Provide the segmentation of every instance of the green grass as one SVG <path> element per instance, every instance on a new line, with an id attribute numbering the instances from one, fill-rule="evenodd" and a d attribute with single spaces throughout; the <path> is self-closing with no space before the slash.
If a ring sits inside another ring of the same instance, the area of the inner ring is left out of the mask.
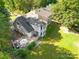
<path id="1" fill-rule="evenodd" d="M 79 48 L 78 50 L 79 46 L 78 48 L 75 44 L 77 42 L 79 42 L 79 35 L 78 35 L 71 33 L 65 33 L 61 30 L 60 30 L 59 26 L 60 27 L 58 24 L 54 23 L 53 23 L 49 25 L 48 28 L 46 36 L 41 40 L 41 43 L 39 48 L 36 48 L 32 51 L 31 51 L 30 55 L 29 53 L 27 58 L 30 59 L 78 59 L 79 55 Z"/>

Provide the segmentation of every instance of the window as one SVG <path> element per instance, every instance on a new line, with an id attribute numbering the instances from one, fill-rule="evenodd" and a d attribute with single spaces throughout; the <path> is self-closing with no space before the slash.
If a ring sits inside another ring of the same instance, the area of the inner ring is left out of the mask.
<path id="1" fill-rule="evenodd" d="M 42 31 L 42 27 L 41 25 L 41 29 Z"/>
<path id="2" fill-rule="evenodd" d="M 41 35 L 42 37 L 42 33 L 41 31 Z"/>

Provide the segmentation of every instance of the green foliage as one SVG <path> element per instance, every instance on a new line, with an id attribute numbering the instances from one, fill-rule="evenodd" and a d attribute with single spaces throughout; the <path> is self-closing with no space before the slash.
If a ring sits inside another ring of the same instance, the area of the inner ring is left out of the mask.
<path id="1" fill-rule="evenodd" d="M 10 54 L 4 53 L 0 51 L 0 59 L 10 59 L 12 58 L 8 55 Z"/>
<path id="2" fill-rule="evenodd" d="M 71 0 L 73 1 L 69 0 L 58 0 L 58 3 L 52 6 L 52 15 L 53 13 L 52 17 L 54 21 L 55 20 L 62 24 L 63 25 L 68 26 L 66 27 L 71 27 L 73 25 L 77 22 L 79 22 L 79 16 L 78 18 L 79 14 L 79 1 L 77 0 Z"/>
<path id="3" fill-rule="evenodd" d="M 33 41 L 27 48 L 30 50 L 32 50 L 36 45 L 35 41 L 34 43 Z"/>
<path id="4" fill-rule="evenodd" d="M 35 8 L 44 7 L 51 3 L 56 3 L 56 0 L 1 0 L 2 5 L 1 3 L 1 5 L 6 7 L 10 12 L 12 12 L 18 9 L 19 10 L 26 12 L 27 12 Z"/>
<path id="5" fill-rule="evenodd" d="M 4 7 L 4 3 L 3 0 L 0 0 L 0 7 Z"/>
<path id="6" fill-rule="evenodd" d="M 0 17 L 2 17 L 3 14 L 4 16 L 5 17 L 6 17 L 10 16 L 8 11 L 6 11 L 8 10 L 3 7 L 0 7 L 0 14 L 2 14 Z"/>
<path id="7" fill-rule="evenodd" d="M 79 32 L 79 22 L 76 22 L 75 25 L 74 24 L 70 30 L 77 32 Z"/>
<path id="8" fill-rule="evenodd" d="M 26 59 L 28 54 L 29 54 L 29 51 L 27 49 L 23 48 L 22 49 L 18 49 L 15 53 L 15 56 L 19 59 Z"/>
<path id="9" fill-rule="evenodd" d="M 11 55 L 8 55 L 12 53 L 12 48 L 10 38 L 11 40 L 10 36 L 11 37 L 10 35 L 11 33 L 9 29 L 9 22 L 8 24 L 9 17 L 8 19 L 9 14 L 7 10 L 8 9 L 5 9 L 2 5 L 0 8 L 0 59 L 11 59 Z"/>
<path id="10" fill-rule="evenodd" d="M 4 5 L 8 10 L 9 11 L 14 11 L 16 9 L 15 6 L 14 1 L 12 0 L 2 0 L 4 1 Z"/>
<path id="11" fill-rule="evenodd" d="M 33 0 L 14 0 L 15 6 L 15 8 L 23 11 L 26 12 L 32 9 Z"/>
<path id="12" fill-rule="evenodd" d="M 4 56 L 8 53 L 11 53 L 13 49 L 12 50 L 11 40 L 10 42 L 11 37 L 10 39 L 11 36 L 11 32 L 9 30 L 8 18 L 4 16 L 6 15 L 1 13 L 0 13 L 0 51 L 2 52 L 6 52 L 6 54 L 4 54 Z M 9 59 L 6 57 L 1 57 L 4 59 Z M 1 55 L 0 54 L 0 56 L 1 56 Z M 10 57 L 10 56 L 9 55 L 9 57 Z M 0 57 L 0 59 L 1 59 L 1 58 Z"/>
<path id="13" fill-rule="evenodd" d="M 33 8 L 34 7 L 35 8 L 44 7 L 52 3 L 56 3 L 56 0 L 34 0 Z"/>

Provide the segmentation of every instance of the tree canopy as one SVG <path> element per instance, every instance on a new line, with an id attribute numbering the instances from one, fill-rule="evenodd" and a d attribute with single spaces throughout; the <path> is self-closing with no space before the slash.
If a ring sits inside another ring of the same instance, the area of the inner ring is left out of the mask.
<path id="1" fill-rule="evenodd" d="M 56 0 L 1 0 L 0 3 L 0 5 L 5 6 L 8 10 L 12 12 L 13 11 L 18 9 L 23 11 L 26 12 L 31 10 L 35 8 L 44 7 L 49 4 L 52 3 L 56 3 Z"/>
<path id="2" fill-rule="evenodd" d="M 71 26 L 76 24 L 76 21 L 78 25 L 79 23 L 78 24 L 79 20 L 79 16 L 78 18 L 79 14 L 79 1 L 77 0 L 71 0 L 73 1 L 69 0 L 58 0 L 58 2 L 54 5 L 52 7 L 52 15 L 53 13 L 52 17 L 54 21 L 55 20 L 62 24 L 63 25 L 68 27 L 72 27 Z"/>

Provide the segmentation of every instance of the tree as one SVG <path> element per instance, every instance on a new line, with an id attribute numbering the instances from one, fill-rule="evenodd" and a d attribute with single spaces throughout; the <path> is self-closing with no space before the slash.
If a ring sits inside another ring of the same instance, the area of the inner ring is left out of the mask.
<path id="1" fill-rule="evenodd" d="M 3 0 L 0 0 L 0 7 L 4 7 L 4 3 Z"/>
<path id="2" fill-rule="evenodd" d="M 56 3 L 56 0 L 34 0 L 33 4 L 34 2 L 33 6 L 34 4 L 34 7 L 38 8 L 41 7 L 45 7 L 50 4 L 52 3 Z"/>
<path id="3" fill-rule="evenodd" d="M 63 25 L 69 27 L 70 28 L 77 23 L 79 25 L 78 21 L 79 23 L 79 1 L 77 0 L 71 0 L 73 1 L 69 0 L 58 0 L 57 4 L 54 4 L 52 7 L 52 16 L 53 20 L 57 21 Z"/>
<path id="4" fill-rule="evenodd" d="M 16 10 L 20 10 L 26 12 L 31 10 L 33 5 L 33 0 L 4 0 L 5 4 L 5 7 L 11 12 L 15 11 Z"/>
<path id="5" fill-rule="evenodd" d="M 5 8 L 9 9 L 8 10 L 8 11 L 12 11 L 16 9 L 15 7 L 14 0 L 3 0 L 5 4 L 5 6 L 4 4 Z"/>
<path id="6" fill-rule="evenodd" d="M 5 4 L 6 3 L 2 0 L 0 0 L 0 14 L 3 14 L 5 16 L 9 16 L 9 13 L 5 7 L 4 3 Z"/>
<path id="7" fill-rule="evenodd" d="M 20 10 L 24 12 L 27 12 L 33 9 L 37 8 L 44 7 L 51 3 L 55 3 L 57 1 L 55 0 L 3 0 L 5 5 L 4 6 L 11 12 L 15 11 L 16 10 Z M 3 3 L 1 5 L 4 3 L 0 2 L 1 3 Z"/>

